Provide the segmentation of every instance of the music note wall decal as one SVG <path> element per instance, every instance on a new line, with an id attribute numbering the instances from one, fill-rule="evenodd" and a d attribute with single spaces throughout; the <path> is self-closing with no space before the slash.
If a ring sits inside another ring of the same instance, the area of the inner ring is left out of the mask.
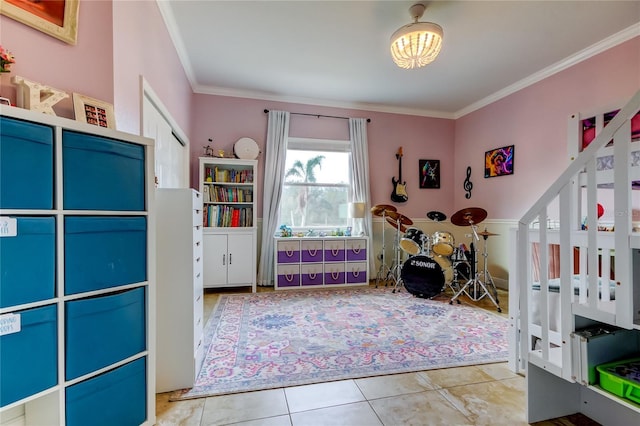
<path id="1" fill-rule="evenodd" d="M 471 168 L 472 167 L 468 166 L 466 172 L 466 178 L 465 178 L 463 187 L 464 187 L 466 194 L 465 193 L 465 198 L 470 199 L 471 197 L 471 191 L 473 187 L 473 185 L 471 181 L 470 180 L 471 172 Z"/>

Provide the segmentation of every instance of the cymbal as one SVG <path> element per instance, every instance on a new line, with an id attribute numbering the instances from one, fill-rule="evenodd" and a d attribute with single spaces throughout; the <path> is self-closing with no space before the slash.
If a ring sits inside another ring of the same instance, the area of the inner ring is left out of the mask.
<path id="1" fill-rule="evenodd" d="M 442 221 L 446 220 L 446 216 L 445 214 L 438 211 L 429 211 L 426 216 L 430 219 L 436 221 Z"/>
<path id="2" fill-rule="evenodd" d="M 412 225 L 413 221 L 409 218 L 396 211 L 397 212 L 388 212 L 387 214 L 388 218 L 394 219 L 392 220 L 394 221 L 398 221 L 403 225 Z"/>
<path id="3" fill-rule="evenodd" d="M 380 204 L 375 206 L 371 208 L 371 213 L 376 216 L 382 216 L 384 211 L 385 212 L 393 212 L 397 211 L 396 207 L 391 205 Z"/>
<path id="4" fill-rule="evenodd" d="M 451 218 L 451 222 L 455 225 L 462 226 L 468 226 L 480 223 L 487 217 L 487 211 L 481 208 L 471 207 L 460 210 L 454 214 Z"/>
<path id="5" fill-rule="evenodd" d="M 390 217 L 386 217 L 386 221 L 392 226 L 397 229 L 398 229 L 398 225 L 395 219 L 394 219 Z M 407 227 L 401 223 L 400 222 L 400 226 L 399 230 L 404 233 L 407 231 Z"/>
<path id="6" fill-rule="evenodd" d="M 491 236 L 498 236 L 501 234 L 497 234 L 495 233 L 489 232 L 485 229 L 486 230 L 482 232 L 478 232 L 477 234 L 486 238 L 486 237 Z"/>

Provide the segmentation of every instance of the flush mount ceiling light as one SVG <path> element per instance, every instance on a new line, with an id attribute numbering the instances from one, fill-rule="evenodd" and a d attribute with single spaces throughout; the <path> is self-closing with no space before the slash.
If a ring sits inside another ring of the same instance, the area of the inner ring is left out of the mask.
<path id="1" fill-rule="evenodd" d="M 443 30 L 439 25 L 429 22 L 417 22 L 421 18 L 426 8 L 425 4 L 417 3 L 412 6 L 409 10 L 411 17 L 414 18 L 414 22 L 399 28 L 391 37 L 391 44 L 390 49 L 393 60 L 400 68 L 410 69 L 424 66 L 432 62 L 436 58 L 440 51 L 443 37 Z"/>

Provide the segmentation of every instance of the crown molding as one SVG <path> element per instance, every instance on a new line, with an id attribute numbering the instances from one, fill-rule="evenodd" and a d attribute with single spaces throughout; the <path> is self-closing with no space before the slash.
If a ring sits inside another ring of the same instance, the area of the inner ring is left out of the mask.
<path id="1" fill-rule="evenodd" d="M 211 86 L 198 84 L 195 78 L 192 66 L 186 54 L 186 48 L 177 28 L 169 2 L 161 0 L 155 0 L 157 4 L 186 75 L 190 85 L 194 93 L 288 103 L 302 104 L 345 109 L 351 109 L 375 112 L 417 116 L 455 120 L 504 98 L 609 49 L 640 35 L 640 23 L 635 24 L 546 68 L 455 112 L 417 109 L 380 104 L 334 101 L 301 97 L 282 96 L 258 91 Z"/>
<path id="2" fill-rule="evenodd" d="M 640 23 L 637 23 L 621 31 L 570 56 L 559 62 L 550 66 L 491 95 L 460 110 L 454 114 L 454 119 L 458 119 L 470 113 L 523 89 L 592 57 L 631 39 L 640 35 Z"/>
<path id="3" fill-rule="evenodd" d="M 453 119 L 455 118 L 453 113 L 438 111 L 407 108 L 385 105 L 353 102 L 331 101 L 327 100 L 301 97 L 295 97 L 267 94 L 263 92 L 202 85 L 191 85 L 195 93 L 231 97 L 253 99 L 268 101 L 320 106 L 327 107 L 375 112 L 421 116 L 434 118 Z"/>

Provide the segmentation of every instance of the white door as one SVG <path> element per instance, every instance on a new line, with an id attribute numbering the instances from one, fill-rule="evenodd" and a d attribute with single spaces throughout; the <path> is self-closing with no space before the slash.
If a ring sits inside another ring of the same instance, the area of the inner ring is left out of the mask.
<path id="1" fill-rule="evenodd" d="M 228 267 L 228 281 L 230 285 L 244 285 L 252 283 L 255 275 L 254 265 L 252 260 L 253 246 L 253 238 L 251 234 L 230 234 L 228 241 L 229 264 Z"/>
<path id="2" fill-rule="evenodd" d="M 229 255 L 227 247 L 227 236 L 215 234 L 203 234 L 203 258 L 204 262 L 203 267 L 203 271 L 204 287 L 218 287 L 227 285 L 227 266 L 229 262 Z"/>
<path id="3" fill-rule="evenodd" d="M 146 93 L 143 97 L 143 136 L 151 138 L 155 140 L 155 171 L 157 186 L 161 188 L 185 188 L 189 187 L 188 176 L 188 160 L 189 156 L 188 145 L 177 138 L 172 126 L 165 117 L 168 112 L 161 112 L 156 105 L 157 101 L 153 102 Z"/>

